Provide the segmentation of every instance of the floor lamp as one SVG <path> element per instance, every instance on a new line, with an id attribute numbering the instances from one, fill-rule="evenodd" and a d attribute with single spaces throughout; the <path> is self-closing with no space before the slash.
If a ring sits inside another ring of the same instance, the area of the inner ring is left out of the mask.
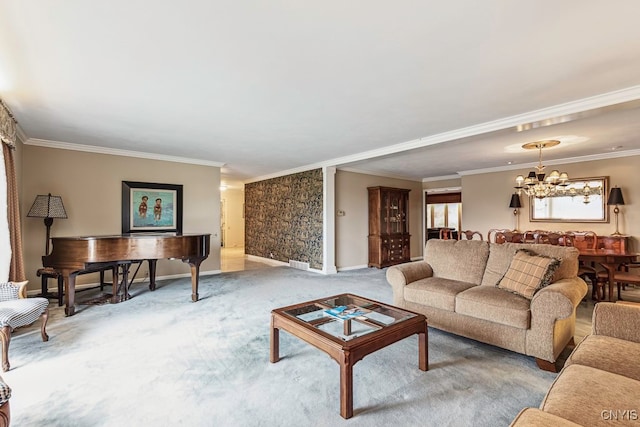
<path id="1" fill-rule="evenodd" d="M 618 223 L 618 215 L 620 211 L 617 205 L 623 205 L 625 204 L 623 196 L 620 188 L 616 186 L 611 189 L 608 199 L 607 204 L 610 205 L 616 205 L 613 211 L 615 216 L 615 231 L 611 236 L 618 236 L 623 235 L 619 232 Z"/>
<path id="2" fill-rule="evenodd" d="M 515 217 L 516 226 L 514 230 L 512 231 L 517 232 L 518 232 L 519 224 L 519 208 L 521 208 L 522 207 L 519 196 L 519 195 L 515 193 L 513 194 L 512 194 L 509 207 L 514 209 L 513 213 Z"/>
<path id="3" fill-rule="evenodd" d="M 63 204 L 61 196 L 52 196 L 50 192 L 48 195 L 37 195 L 26 217 L 43 218 L 46 229 L 46 234 L 45 255 L 49 255 L 50 241 L 50 229 L 53 223 L 54 218 L 66 219 L 67 215 Z"/>

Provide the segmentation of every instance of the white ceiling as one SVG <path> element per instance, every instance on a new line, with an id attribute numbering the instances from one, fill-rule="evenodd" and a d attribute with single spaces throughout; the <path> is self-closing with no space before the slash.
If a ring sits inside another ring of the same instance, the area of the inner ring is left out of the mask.
<path id="1" fill-rule="evenodd" d="M 545 160 L 607 155 L 616 146 L 616 153 L 638 154 L 640 139 L 640 98 L 640 3 L 636 0 L 579 0 L 520 2 L 500 0 L 442 2 L 365 0 L 300 2 L 277 0 L 266 2 L 203 0 L 121 0 L 99 1 L 0 0 L 0 93 L 32 144 L 139 152 L 222 165 L 225 180 L 250 180 L 319 165 L 330 165 L 418 180 L 473 171 L 535 162 L 538 153 L 508 150 L 531 141 L 561 136 L 564 143 L 544 154 Z M 518 132 L 517 125 L 549 119 L 573 119 L 561 124 Z"/>

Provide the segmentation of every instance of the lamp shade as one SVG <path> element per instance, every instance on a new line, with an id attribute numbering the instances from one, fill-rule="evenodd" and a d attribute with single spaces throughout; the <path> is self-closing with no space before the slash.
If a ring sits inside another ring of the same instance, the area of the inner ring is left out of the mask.
<path id="1" fill-rule="evenodd" d="M 610 192 L 607 203 L 609 204 L 607 205 L 623 205 L 625 204 L 621 190 L 619 187 L 613 187 Z"/>
<path id="2" fill-rule="evenodd" d="M 521 208 L 522 206 L 518 194 L 513 193 L 515 194 L 512 194 L 509 207 L 512 208 Z"/>
<path id="3" fill-rule="evenodd" d="M 37 195 L 26 217 L 47 218 L 62 218 L 66 219 L 67 215 L 63 203 L 61 196 L 53 196 L 49 193 L 48 195 Z"/>

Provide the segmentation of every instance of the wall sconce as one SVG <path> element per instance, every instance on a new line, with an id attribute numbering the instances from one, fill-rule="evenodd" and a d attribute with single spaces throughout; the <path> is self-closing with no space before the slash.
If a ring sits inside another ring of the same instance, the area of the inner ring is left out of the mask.
<path id="1" fill-rule="evenodd" d="M 515 194 L 512 194 L 510 202 L 509 207 L 514 209 L 513 213 L 515 218 L 515 224 L 516 226 L 514 230 L 516 232 L 518 232 L 519 224 L 519 208 L 521 208 L 522 207 L 519 196 L 517 193 L 513 193 Z"/>
<path id="2" fill-rule="evenodd" d="M 50 192 L 48 195 L 37 195 L 26 217 L 44 218 L 44 223 L 46 227 L 46 236 L 45 255 L 49 255 L 50 233 L 50 229 L 53 223 L 53 218 L 59 218 L 66 219 L 67 215 L 63 204 L 61 196 L 52 196 Z"/>
<path id="3" fill-rule="evenodd" d="M 620 188 L 616 186 L 616 187 L 611 188 L 607 203 L 609 205 L 616 205 L 613 211 L 615 216 L 615 231 L 611 236 L 618 236 L 623 235 L 619 232 L 618 223 L 618 215 L 620 211 L 617 205 L 623 205 L 625 204 L 623 196 Z"/>

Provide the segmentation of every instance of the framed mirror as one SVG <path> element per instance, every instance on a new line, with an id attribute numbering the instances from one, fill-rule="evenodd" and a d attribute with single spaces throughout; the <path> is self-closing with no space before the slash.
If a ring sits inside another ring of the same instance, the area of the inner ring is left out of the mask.
<path id="1" fill-rule="evenodd" d="M 530 197 L 530 222 L 600 222 L 604 223 L 609 222 L 606 200 L 608 192 L 608 177 L 591 177 L 585 178 L 572 179 L 564 191 L 558 191 L 555 195 L 541 199 Z"/>

